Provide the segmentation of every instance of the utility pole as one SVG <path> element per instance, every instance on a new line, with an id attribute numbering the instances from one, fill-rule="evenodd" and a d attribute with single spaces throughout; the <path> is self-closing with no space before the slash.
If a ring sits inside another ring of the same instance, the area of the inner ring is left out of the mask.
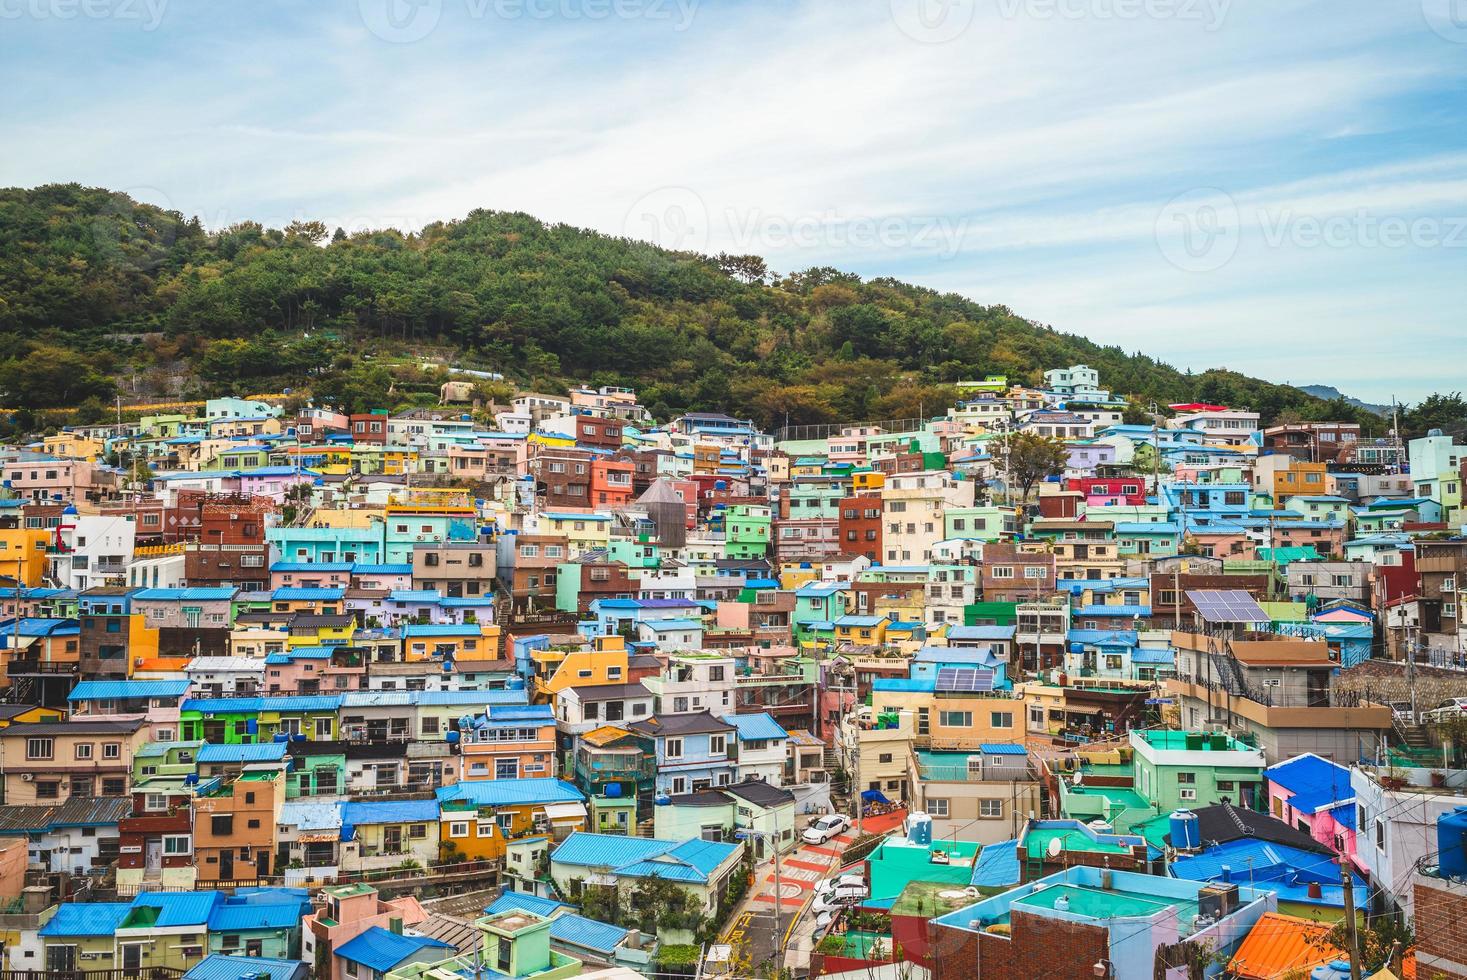
<path id="1" fill-rule="evenodd" d="M 1351 980 L 1361 980 L 1359 943 L 1353 893 L 1353 879 L 1347 859 L 1341 854 L 1340 865 L 1344 904 L 1350 947 L 1348 951 L 1349 957 Z"/>

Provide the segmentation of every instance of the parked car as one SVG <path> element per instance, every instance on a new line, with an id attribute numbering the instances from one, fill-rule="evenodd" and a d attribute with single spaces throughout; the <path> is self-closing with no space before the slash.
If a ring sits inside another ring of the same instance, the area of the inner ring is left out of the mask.
<path id="1" fill-rule="evenodd" d="M 851 823 L 849 818 L 841 814 L 831 814 L 823 817 L 809 825 L 801 835 L 804 842 L 814 844 L 822 844 L 844 832 L 850 829 Z"/>
<path id="2" fill-rule="evenodd" d="M 1436 707 L 1425 713 L 1426 720 L 1439 722 L 1452 718 L 1467 716 L 1467 697 L 1454 697 L 1446 700 Z"/>
<path id="3" fill-rule="evenodd" d="M 857 886 L 841 886 L 830 892 L 823 894 L 817 895 L 812 905 L 812 910 L 818 915 L 823 912 L 833 912 L 838 909 L 845 908 L 858 904 L 866 899 L 869 893 L 864 884 Z"/>
<path id="4" fill-rule="evenodd" d="M 864 889 L 866 885 L 863 877 L 857 873 L 851 873 L 841 876 L 824 879 L 816 885 L 816 895 L 828 893 L 840 887 L 847 887 L 854 886 Z"/>

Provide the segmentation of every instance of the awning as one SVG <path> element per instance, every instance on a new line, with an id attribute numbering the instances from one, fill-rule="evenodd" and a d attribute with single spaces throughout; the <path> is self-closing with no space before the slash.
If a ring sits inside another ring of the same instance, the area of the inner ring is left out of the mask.
<path id="1" fill-rule="evenodd" d="M 861 793 L 863 802 L 885 804 L 890 802 L 880 791 L 874 790 L 866 790 Z"/>
<path id="2" fill-rule="evenodd" d="M 560 821 L 587 817 L 587 810 L 584 804 L 579 802 L 545 804 L 544 811 L 548 819 L 552 821 Z"/>

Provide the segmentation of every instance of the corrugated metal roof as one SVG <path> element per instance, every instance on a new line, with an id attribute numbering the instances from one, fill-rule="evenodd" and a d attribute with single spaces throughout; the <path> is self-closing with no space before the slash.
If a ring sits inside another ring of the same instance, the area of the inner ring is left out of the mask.
<path id="1" fill-rule="evenodd" d="M 242 980 L 247 977 L 257 978 L 263 976 L 271 980 L 295 980 L 309 975 L 309 967 L 305 962 L 300 961 L 248 956 L 237 956 L 217 953 L 206 956 L 201 962 L 184 974 L 183 980 Z"/>
<path id="2" fill-rule="evenodd" d="M 980 750 L 984 753 L 996 755 L 1011 755 L 1016 756 L 1027 755 L 1028 749 L 1023 744 L 997 743 L 981 743 Z"/>
<path id="3" fill-rule="evenodd" d="M 157 588 L 140 590 L 133 595 L 133 600 L 163 600 L 218 601 L 233 599 L 237 591 L 234 587 L 190 587 L 186 588 Z"/>
<path id="4" fill-rule="evenodd" d="M 153 908 L 160 910 L 157 918 L 148 926 L 159 928 L 207 924 L 210 915 L 223 896 L 217 890 L 185 893 L 140 892 L 132 903 L 132 909 Z"/>
<path id="5" fill-rule="evenodd" d="M 1020 880 L 1020 865 L 1018 857 L 1018 840 L 1010 840 L 989 845 L 983 847 L 974 863 L 969 885 L 977 887 L 1002 887 L 1017 884 Z"/>
<path id="6" fill-rule="evenodd" d="M 510 806 L 543 803 L 570 802 L 584 802 L 586 796 L 573 784 L 554 778 L 523 778 L 514 780 L 478 780 L 441 787 L 435 791 L 439 802 L 460 801 L 470 802 L 476 806 Z M 626 842 L 628 838 L 620 837 L 616 839 Z"/>
<path id="7" fill-rule="evenodd" d="M 197 763 L 207 763 L 260 762 L 279 761 L 285 758 L 289 745 L 284 742 L 269 742 L 256 744 L 203 744 L 197 752 Z"/>
<path id="8" fill-rule="evenodd" d="M 558 942 L 609 955 L 628 936 L 628 930 L 601 922 L 573 913 L 565 913 L 551 920 L 550 935 L 553 942 Z"/>
<path id="9" fill-rule="evenodd" d="M 550 917 L 559 910 L 571 907 L 555 900 L 520 892 L 505 892 L 484 908 L 483 913 L 487 916 L 507 911 L 527 911 L 542 917 Z"/>
<path id="10" fill-rule="evenodd" d="M 94 700 L 136 698 L 163 698 L 180 696 L 187 692 L 191 682 L 186 680 L 90 680 L 78 683 L 68 695 L 68 701 L 74 702 Z"/>
<path id="11" fill-rule="evenodd" d="M 116 928 L 131 910 L 131 903 L 62 903 L 52 917 L 39 931 L 39 936 L 77 937 L 112 936 Z"/>
<path id="12" fill-rule="evenodd" d="M 280 929 L 293 928 L 299 924 L 303 913 L 300 902 L 276 902 L 272 903 L 249 903 L 220 905 L 213 909 L 208 918 L 208 928 L 211 933 L 219 931 L 235 932 L 264 929 Z"/>
<path id="13" fill-rule="evenodd" d="M 313 601 L 342 599 L 345 594 L 344 588 L 310 587 L 282 587 L 275 590 L 271 595 L 271 601 Z"/>
<path id="14" fill-rule="evenodd" d="M 436 822 L 439 817 L 439 804 L 437 800 L 393 800 L 369 802 L 347 801 L 342 806 L 342 825 L 355 827 L 365 824 L 408 823 L 431 821 Z"/>
<path id="15" fill-rule="evenodd" d="M 265 712 L 337 711 L 342 704 L 342 695 L 311 695 L 304 696 L 233 698 L 191 698 L 184 701 L 181 706 L 182 711 L 196 711 L 206 714 Z"/>
<path id="16" fill-rule="evenodd" d="M 341 802 L 320 802 L 301 800 L 292 800 L 283 804 L 279 823 L 283 826 L 292 827 L 299 831 L 339 830 L 342 824 Z"/>
<path id="17" fill-rule="evenodd" d="M 347 708 L 416 706 L 429 707 L 456 707 L 523 704 L 528 703 L 528 691 L 524 689 L 511 690 L 463 691 L 370 691 L 348 692 L 342 696 L 342 706 Z"/>
<path id="18" fill-rule="evenodd" d="M 424 949 L 438 949 L 450 951 L 455 948 L 449 944 L 427 937 L 399 935 L 375 925 L 336 949 L 336 955 L 378 971 L 389 971 L 410 956 Z"/>
<path id="19" fill-rule="evenodd" d="M 727 715 L 722 719 L 738 728 L 738 737 L 740 741 L 761 740 L 776 740 L 788 738 L 788 734 L 768 712 Z"/>
<path id="20" fill-rule="evenodd" d="M 1297 972 L 1302 976 L 1315 966 L 1346 957 L 1344 952 L 1324 940 L 1331 927 L 1327 924 L 1267 911 L 1243 939 L 1228 965 L 1227 972 L 1245 980 L 1269 980 Z"/>

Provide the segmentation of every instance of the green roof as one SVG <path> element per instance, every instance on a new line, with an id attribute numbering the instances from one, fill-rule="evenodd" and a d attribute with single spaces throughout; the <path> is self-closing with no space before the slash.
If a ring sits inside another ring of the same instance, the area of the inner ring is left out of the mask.
<path id="1" fill-rule="evenodd" d="M 872 899 L 896 899 L 910 883 L 917 880 L 944 883 L 949 887 L 965 888 L 969 885 L 972 874 L 972 865 L 981 845 L 965 841 L 937 840 L 929 847 L 907 845 L 904 840 L 885 842 L 868 857 Z M 949 863 L 933 863 L 931 855 L 935 849 L 949 854 Z"/>
<path id="2" fill-rule="evenodd" d="M 910 882 L 890 908 L 894 915 L 919 915 L 929 917 L 937 916 L 972 905 L 976 900 L 954 882 L 917 880 Z"/>
<path id="3" fill-rule="evenodd" d="M 1032 857 L 1044 857 L 1048 852 L 1050 841 L 1057 839 L 1061 841 L 1063 850 L 1080 852 L 1126 854 L 1131 853 L 1127 847 L 1109 841 L 1093 839 L 1079 829 L 1033 829 L 1026 835 L 1025 842 L 1028 854 Z"/>
<path id="4" fill-rule="evenodd" d="M 1040 889 L 1013 902 L 1013 906 L 1054 909 L 1056 903 L 1062 896 L 1068 900 L 1068 911 L 1075 914 L 1101 919 L 1121 917 L 1146 917 L 1168 908 L 1178 908 L 1177 920 L 1182 921 L 1195 916 L 1196 903 L 1182 900 L 1168 900 L 1112 889 L 1105 890 L 1069 885 L 1056 885 Z M 1191 906 L 1191 910 L 1183 911 L 1187 906 Z"/>
<path id="5" fill-rule="evenodd" d="M 1219 736 L 1215 733 L 1204 733 L 1200 747 L 1188 747 L 1186 740 L 1189 735 L 1196 735 L 1200 733 L 1177 730 L 1145 730 L 1137 733 L 1151 746 L 1160 750 L 1214 751 L 1212 744 L 1212 739 Z M 1251 747 L 1229 736 L 1220 736 L 1227 740 L 1222 751 L 1253 751 Z"/>

